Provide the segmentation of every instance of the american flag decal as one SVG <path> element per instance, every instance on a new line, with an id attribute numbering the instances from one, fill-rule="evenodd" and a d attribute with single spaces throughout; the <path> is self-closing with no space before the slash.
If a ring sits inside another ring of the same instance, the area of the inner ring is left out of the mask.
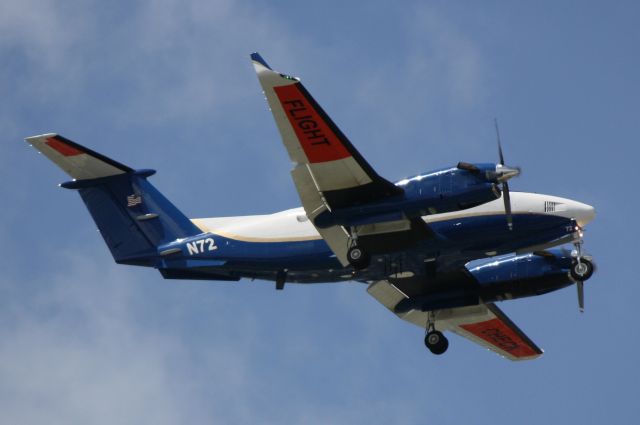
<path id="1" fill-rule="evenodd" d="M 133 194 L 128 196 L 127 197 L 127 206 L 129 207 L 133 207 L 142 203 L 142 200 L 140 196 L 135 194 Z"/>

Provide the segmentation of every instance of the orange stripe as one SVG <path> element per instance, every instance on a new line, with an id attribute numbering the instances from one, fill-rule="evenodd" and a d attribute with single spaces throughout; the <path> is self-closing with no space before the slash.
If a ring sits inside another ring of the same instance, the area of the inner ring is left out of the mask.
<path id="1" fill-rule="evenodd" d="M 47 138 L 46 144 L 64 156 L 73 156 L 85 153 L 84 152 L 61 141 L 53 137 Z"/>
<path id="2" fill-rule="evenodd" d="M 488 321 L 465 325 L 460 325 L 460 327 L 478 337 L 518 358 L 534 356 L 540 354 L 526 343 L 517 333 L 498 318 L 495 318 Z"/>
<path id="3" fill-rule="evenodd" d="M 310 163 L 328 162 L 352 156 L 339 138 L 324 120 L 298 88 L 299 83 L 295 84 L 275 87 L 274 90 L 280 101 L 282 106 Z"/>

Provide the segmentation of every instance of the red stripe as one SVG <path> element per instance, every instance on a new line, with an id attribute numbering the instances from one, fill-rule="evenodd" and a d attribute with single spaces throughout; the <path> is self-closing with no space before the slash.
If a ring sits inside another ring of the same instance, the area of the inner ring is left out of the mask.
<path id="1" fill-rule="evenodd" d="M 55 138 L 56 137 L 47 138 L 46 144 L 64 156 L 73 156 L 85 153 L 84 152 L 74 147 L 67 144 L 60 140 Z"/>
<path id="2" fill-rule="evenodd" d="M 300 91 L 297 84 L 282 86 L 273 88 L 280 101 L 282 106 L 310 163 L 317 163 L 338 160 L 352 156 L 335 133 L 331 129 Z"/>
<path id="3" fill-rule="evenodd" d="M 465 325 L 460 325 L 460 327 L 478 337 L 518 358 L 538 355 L 539 353 L 529 345 L 512 329 L 499 319 L 496 318 L 483 322 Z"/>

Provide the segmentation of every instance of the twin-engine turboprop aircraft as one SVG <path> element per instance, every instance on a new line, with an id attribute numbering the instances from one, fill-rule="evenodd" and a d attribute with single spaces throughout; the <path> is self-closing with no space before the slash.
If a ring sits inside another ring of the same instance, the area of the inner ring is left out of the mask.
<path id="1" fill-rule="evenodd" d="M 294 168 L 291 173 L 303 207 L 266 215 L 189 219 L 147 181 L 154 171 L 132 169 L 54 133 L 25 139 L 74 179 L 60 186 L 78 191 L 117 263 L 153 267 L 168 279 L 192 279 L 236 281 L 244 277 L 274 281 L 277 290 L 287 283 L 317 283 L 355 280 L 366 284 L 368 293 L 399 317 L 426 329 L 425 345 L 435 354 L 443 354 L 449 344 L 441 331 L 452 331 L 513 360 L 533 359 L 543 353 L 493 302 L 543 294 L 577 283 L 580 310 L 584 307 L 583 284 L 593 273 L 592 259 L 581 252 L 583 227 L 595 217 L 592 206 L 555 196 L 510 191 L 507 181 L 519 174 L 519 169 L 505 166 L 498 134 L 499 164 L 460 164 L 393 183 L 379 176 L 296 78 L 273 71 L 258 54 L 252 54 L 253 65 Z M 575 251 L 561 247 L 573 242 Z"/>

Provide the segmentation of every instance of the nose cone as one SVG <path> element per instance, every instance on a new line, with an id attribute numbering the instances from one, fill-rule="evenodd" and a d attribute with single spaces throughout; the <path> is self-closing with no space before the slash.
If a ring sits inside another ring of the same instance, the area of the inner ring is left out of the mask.
<path id="1" fill-rule="evenodd" d="M 557 216 L 575 220 L 578 225 L 582 227 L 591 222 L 595 217 L 595 210 L 593 206 L 570 199 L 550 195 L 536 194 L 519 194 L 516 192 L 512 195 L 516 206 L 515 211 L 520 211 L 523 209 L 530 211 L 538 211 L 544 214 Z"/>
<path id="2" fill-rule="evenodd" d="M 573 216 L 576 220 L 579 226 L 583 227 L 584 226 L 595 218 L 595 210 L 593 206 L 578 202 L 574 201 L 571 205 L 570 209 L 571 208 Z"/>

